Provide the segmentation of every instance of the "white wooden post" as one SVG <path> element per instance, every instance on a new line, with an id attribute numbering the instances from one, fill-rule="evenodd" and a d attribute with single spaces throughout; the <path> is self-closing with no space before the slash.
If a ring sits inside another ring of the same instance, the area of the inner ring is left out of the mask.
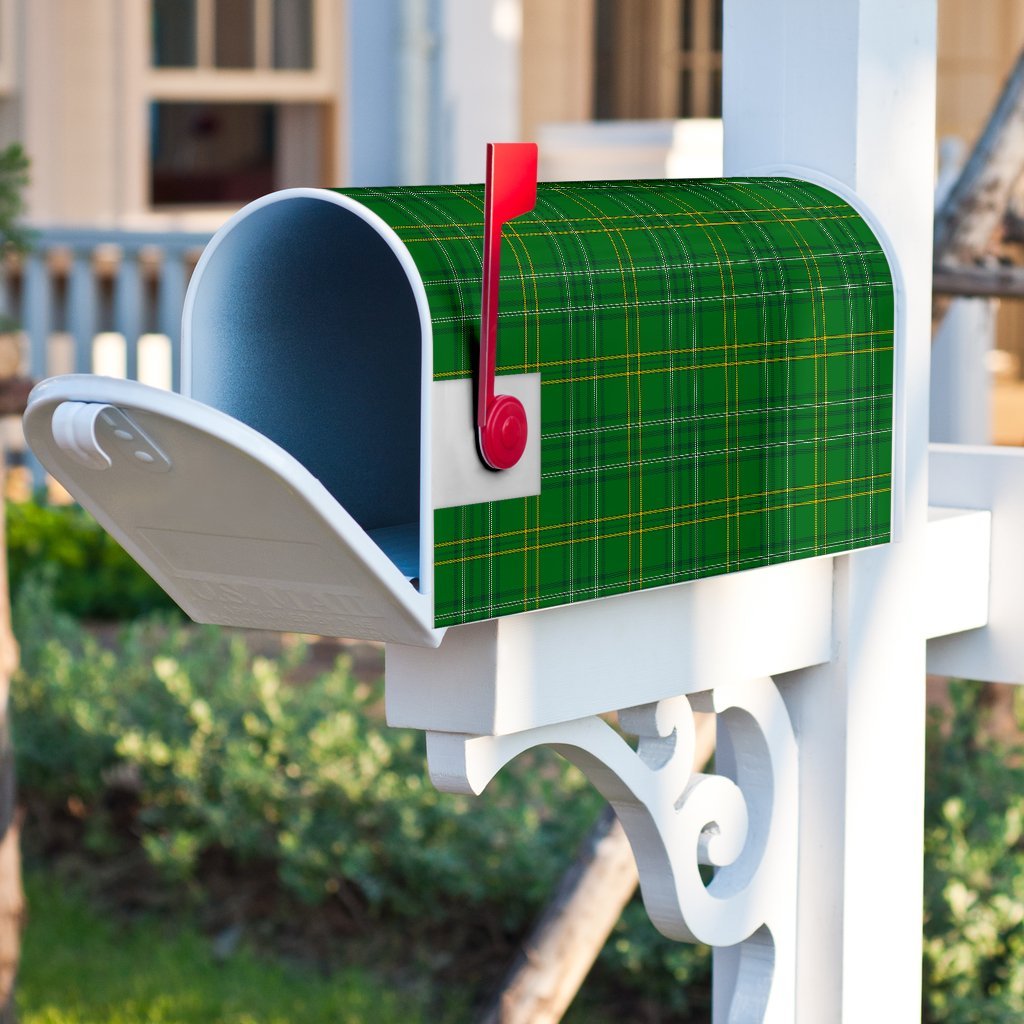
<path id="1" fill-rule="evenodd" d="M 952 302 L 936 332 L 931 353 L 930 436 L 932 442 L 984 445 L 992 442 L 993 384 L 988 358 L 995 348 L 998 300 L 986 298 L 958 298 Z"/>
<path id="2" fill-rule="evenodd" d="M 441 8 L 440 36 L 444 43 L 440 58 L 440 120 L 434 129 L 442 147 L 439 156 L 441 180 L 451 182 L 480 181 L 480 154 L 489 140 L 515 140 L 519 134 L 519 48 L 522 12 L 520 0 L 445 0 Z"/>
<path id="3" fill-rule="evenodd" d="M 920 999 L 925 633 L 921 612 L 927 503 L 927 456 L 936 9 L 934 0 L 845 0 L 730 0 L 726 7 L 724 70 L 725 173 L 745 174 L 765 165 L 800 165 L 820 170 L 853 188 L 879 218 L 892 242 L 903 276 L 902 394 L 905 485 L 901 542 L 836 559 L 834 577 L 834 658 L 830 664 L 797 672 L 780 680 L 800 745 L 800 842 L 797 963 L 797 1021 L 803 1023 L 919 1020 Z"/>
<path id="4" fill-rule="evenodd" d="M 345 100 L 342 126 L 345 162 L 343 181 L 354 186 L 393 184 L 402 180 L 403 154 L 411 148 L 409 140 L 403 140 L 400 129 L 404 104 L 401 88 L 409 76 L 406 65 L 423 63 L 421 50 L 411 54 L 403 34 L 403 20 L 414 5 L 410 3 L 364 4 L 343 4 L 342 40 L 345 56 Z"/>
<path id="5" fill-rule="evenodd" d="M 998 300 L 989 298 L 962 298 L 952 299 L 935 333 L 931 351 L 930 426 L 929 437 L 933 443 L 985 445 L 992 441 L 993 425 L 993 385 L 989 356 L 996 346 Z M 947 136 L 938 141 L 939 164 L 934 196 L 935 210 L 939 211 L 959 177 L 967 154 L 963 140 L 955 136 Z"/>

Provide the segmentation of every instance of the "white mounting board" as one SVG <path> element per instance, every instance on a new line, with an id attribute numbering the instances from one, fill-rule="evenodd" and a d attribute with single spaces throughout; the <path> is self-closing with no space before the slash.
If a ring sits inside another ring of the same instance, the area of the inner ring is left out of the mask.
<path id="1" fill-rule="evenodd" d="M 295 631 L 436 646 L 445 631 L 433 629 L 432 599 L 417 591 L 360 526 L 301 464 L 273 442 L 231 417 L 190 399 L 133 382 L 88 375 L 73 375 L 49 379 L 33 391 L 25 417 L 26 438 L 42 463 L 196 621 L 225 625 Z M 142 440 L 142 456 L 134 450 L 133 430 Z M 68 427 L 72 415 L 81 418 L 75 432 Z"/>
<path id="2" fill-rule="evenodd" d="M 541 494 L 541 374 L 500 375 L 497 379 L 497 392 L 518 398 L 524 406 L 528 427 L 526 448 L 519 462 L 509 469 L 497 472 L 483 464 L 477 445 L 475 410 L 476 377 L 432 382 L 430 388 L 431 436 L 431 504 L 436 509 L 537 495 Z"/>
<path id="3" fill-rule="evenodd" d="M 1016 448 L 933 444 L 929 451 L 929 482 L 930 504 L 968 509 L 986 509 L 991 511 L 991 542 L 988 620 L 985 626 L 928 640 L 927 667 L 930 673 L 979 680 L 1024 684 L 1024 631 L 1021 626 L 1024 609 L 1024 449 Z"/>
<path id="4" fill-rule="evenodd" d="M 923 592 L 925 635 L 929 640 L 984 626 L 988 623 L 990 572 L 991 530 L 992 514 L 988 511 L 929 507 L 926 541 L 926 573 Z"/>
<path id="5" fill-rule="evenodd" d="M 386 652 L 386 707 L 388 724 L 432 731 L 501 735 L 714 688 L 727 683 L 776 674 L 826 662 L 832 657 L 832 557 L 794 562 L 450 628 L 438 650 L 429 653 L 404 645 L 389 645 Z"/>

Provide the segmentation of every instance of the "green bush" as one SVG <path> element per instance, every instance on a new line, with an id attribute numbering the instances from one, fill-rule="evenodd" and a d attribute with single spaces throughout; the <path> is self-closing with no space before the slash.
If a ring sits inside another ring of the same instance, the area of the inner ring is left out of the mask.
<path id="1" fill-rule="evenodd" d="M 513 773 L 480 815 L 473 800 L 439 794 L 426 781 L 420 734 L 387 729 L 372 712 L 381 704 L 380 686 L 354 683 L 345 662 L 307 683 L 291 686 L 283 679 L 289 665 L 251 655 L 242 637 L 210 627 L 186 627 L 154 619 L 125 628 L 117 648 L 105 650 L 87 633 L 47 608 L 45 589 L 29 585 L 16 606 L 16 628 L 22 641 L 23 669 L 11 694 L 18 721 L 19 770 L 23 788 L 58 802 L 72 795 L 88 809 L 95 828 L 106 828 L 102 798 L 112 779 L 132 779 L 141 803 L 138 827 L 150 859 L 175 877 L 192 878 L 199 854 L 218 847 L 243 863 L 271 860 L 278 864 L 283 884 L 309 902 L 316 902 L 345 882 L 356 884 L 370 905 L 409 915 L 426 914 L 441 896 L 476 903 L 514 893 L 509 912 L 514 916 L 525 899 L 535 903 L 557 867 L 559 851 L 572 846 L 595 806 L 576 799 L 584 780 L 568 767 L 550 780 L 537 773 Z M 563 787 L 564 806 L 557 815 L 530 809 L 551 806 L 542 790 Z"/>
<path id="2" fill-rule="evenodd" d="M 117 647 L 107 648 L 55 606 L 53 579 L 25 574 L 19 584 L 14 616 L 24 664 L 12 690 L 22 793 L 57 808 L 73 802 L 86 822 L 88 844 L 109 851 L 121 841 L 108 798 L 116 787 L 132 788 L 139 806 L 131 829 L 150 859 L 168 878 L 197 890 L 202 886 L 202 859 L 214 851 L 238 865 L 273 865 L 283 888 L 312 907 L 353 897 L 363 913 L 395 922 L 412 936 L 500 932 L 512 938 L 530 924 L 600 809 L 600 800 L 577 771 L 547 753 L 525 758 L 503 772 L 480 799 L 440 794 L 428 783 L 420 734 L 386 728 L 380 721 L 381 685 L 354 681 L 344 660 L 312 681 L 294 685 L 287 680 L 304 656 L 301 647 L 279 662 L 253 656 L 239 633 L 185 625 L 176 617 L 151 617 L 125 627 Z M 951 714 L 929 722 L 925 847 L 924 1019 L 931 1024 L 998 1023 L 1024 1020 L 1024 744 L 1008 748 L 990 738 L 977 685 L 957 684 Z M 635 900 L 615 930 L 587 987 L 626 983 L 681 1019 L 706 1008 L 708 952 L 658 937 Z M 76 554 L 48 558 L 73 566 Z"/>
<path id="3" fill-rule="evenodd" d="M 1024 749 L 1019 742 L 1010 747 L 992 738 L 986 722 L 982 688 L 978 684 L 956 683 L 951 687 L 952 713 L 932 720 L 929 731 L 925 845 L 925 1021 L 955 1024 L 1007 1024 L 1024 1020 Z"/>
<path id="4" fill-rule="evenodd" d="M 26 580 L 15 605 L 15 627 L 22 646 L 22 668 L 12 689 L 20 782 L 24 795 L 58 809 L 72 802 L 86 822 L 89 845 L 108 852 L 121 841 L 109 798 L 112 787 L 132 787 L 139 808 L 131 826 L 152 863 L 172 880 L 199 889 L 206 856 L 228 856 L 237 867 L 274 865 L 282 887 L 310 906 L 354 899 L 365 915 L 399 924 L 409 936 L 502 934 L 509 942 L 530 925 L 600 810 L 601 800 L 578 771 L 548 751 L 527 756 L 505 770 L 479 799 L 438 793 L 427 779 L 421 733 L 387 728 L 381 721 L 382 686 L 354 681 L 344 660 L 309 682 L 287 682 L 304 653 L 298 649 L 281 662 L 253 656 L 240 634 L 157 617 L 126 626 L 116 647 L 105 648 L 70 618 L 55 610 L 46 582 Z M 705 1001 L 707 992 L 680 989 L 678 981 L 706 975 L 706 953 L 661 939 L 641 913 L 629 914 L 604 956 L 602 974 L 634 984 L 679 1012 Z"/>
<path id="5" fill-rule="evenodd" d="M 17 596 L 26 578 L 44 576 L 51 582 L 56 607 L 69 614 L 88 619 L 127 620 L 157 610 L 175 610 L 176 606 L 166 594 L 92 517 L 88 512 L 76 505 L 51 506 L 34 502 L 8 502 L 6 507 L 9 568 L 12 594 Z"/>

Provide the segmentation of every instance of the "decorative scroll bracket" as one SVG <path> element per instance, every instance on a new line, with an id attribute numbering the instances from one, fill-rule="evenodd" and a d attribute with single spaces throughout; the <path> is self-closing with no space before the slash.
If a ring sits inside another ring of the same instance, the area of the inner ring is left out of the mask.
<path id="1" fill-rule="evenodd" d="M 629 837 L 637 861 L 644 904 L 655 926 L 669 938 L 707 943 L 715 947 L 715 1024 L 781 1024 L 794 1020 L 798 815 L 797 744 L 787 709 L 772 679 L 763 678 L 619 711 L 620 727 L 640 738 L 635 751 L 609 724 L 595 716 L 500 736 L 427 732 L 429 770 L 435 786 L 445 791 L 479 794 L 502 767 L 529 748 L 548 745 L 580 768 L 615 809 Z M 717 776 L 691 771 L 695 739 L 694 710 L 718 714 Z M 714 866 L 714 878 L 706 885 L 699 872 L 702 864 Z"/>

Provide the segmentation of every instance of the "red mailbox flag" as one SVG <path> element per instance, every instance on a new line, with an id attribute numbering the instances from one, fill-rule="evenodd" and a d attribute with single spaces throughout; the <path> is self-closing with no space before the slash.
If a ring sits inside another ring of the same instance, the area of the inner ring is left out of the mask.
<path id="1" fill-rule="evenodd" d="M 533 209 L 536 204 L 538 153 L 535 143 L 488 143 L 487 151 L 479 380 L 477 410 L 478 441 L 482 458 L 493 470 L 509 469 L 518 463 L 526 447 L 528 425 L 525 411 L 519 400 L 511 395 L 495 395 L 498 300 L 502 227 L 508 221 Z"/>

